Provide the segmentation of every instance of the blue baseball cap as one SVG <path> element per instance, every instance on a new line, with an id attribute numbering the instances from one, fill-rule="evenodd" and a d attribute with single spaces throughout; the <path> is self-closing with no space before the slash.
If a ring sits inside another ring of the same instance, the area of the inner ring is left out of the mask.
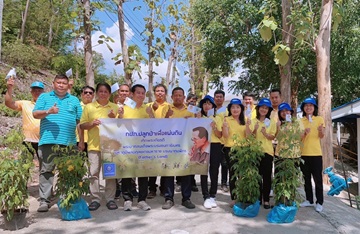
<path id="1" fill-rule="evenodd" d="M 300 108 L 303 112 L 304 105 L 307 104 L 311 104 L 315 106 L 316 107 L 318 107 L 315 99 L 313 98 L 309 98 L 311 97 L 307 98 L 302 102 L 302 103 L 300 107 Z"/>
<path id="2" fill-rule="evenodd" d="M 44 89 L 44 84 L 42 82 L 36 81 L 32 83 L 30 87 L 31 88 L 39 88 Z"/>
<path id="3" fill-rule="evenodd" d="M 233 98 L 233 100 L 232 98 L 229 104 L 229 105 L 232 104 L 242 105 L 242 104 L 241 100 L 237 98 Z"/>
<path id="4" fill-rule="evenodd" d="M 294 112 L 290 105 L 287 103 L 281 103 L 278 107 L 278 111 L 281 112 L 279 111 L 287 110 L 291 111 L 292 114 Z"/>
<path id="5" fill-rule="evenodd" d="M 213 97 L 209 96 L 211 95 L 207 95 L 199 102 L 199 106 L 202 106 L 204 102 L 205 103 L 208 99 L 213 105 L 217 106 L 216 105 L 214 101 Z"/>
<path id="6" fill-rule="evenodd" d="M 271 103 L 270 99 L 266 98 L 261 99 L 258 103 L 257 106 L 261 107 L 262 106 L 266 106 L 272 109 L 273 109 Z"/>

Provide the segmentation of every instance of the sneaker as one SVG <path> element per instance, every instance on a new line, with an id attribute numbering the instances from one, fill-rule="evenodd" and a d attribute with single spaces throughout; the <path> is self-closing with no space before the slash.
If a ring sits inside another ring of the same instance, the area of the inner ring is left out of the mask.
<path id="1" fill-rule="evenodd" d="M 301 203 L 300 202 L 300 207 L 312 207 L 315 205 L 311 203 L 307 200 L 305 201 Z"/>
<path id="2" fill-rule="evenodd" d="M 199 190 L 197 186 L 195 185 L 193 185 L 191 189 L 192 192 L 198 192 Z"/>
<path id="3" fill-rule="evenodd" d="M 269 197 L 273 197 L 274 195 L 274 193 L 272 189 L 270 191 Z"/>
<path id="4" fill-rule="evenodd" d="M 39 208 L 38 206 L 37 212 L 48 212 L 49 208 L 49 205 L 46 203 L 40 203 Z"/>
<path id="5" fill-rule="evenodd" d="M 128 200 L 124 202 L 124 211 L 131 211 L 132 209 L 132 201 Z"/>
<path id="6" fill-rule="evenodd" d="M 323 211 L 323 206 L 321 204 L 317 203 L 315 208 L 316 212 L 320 212 L 319 213 Z"/>
<path id="7" fill-rule="evenodd" d="M 173 205 L 174 207 L 174 202 L 170 200 L 166 200 L 164 204 L 162 205 L 162 209 L 166 209 L 164 210 L 170 209 Z"/>
<path id="8" fill-rule="evenodd" d="M 216 198 L 212 197 L 209 198 L 211 203 L 211 208 L 216 208 L 217 207 Z"/>
<path id="9" fill-rule="evenodd" d="M 183 201 L 182 204 L 183 206 L 189 209 L 194 209 L 195 207 L 195 205 L 189 200 L 185 200 L 187 201 Z"/>
<path id="10" fill-rule="evenodd" d="M 151 210 L 151 208 L 145 201 L 142 201 L 138 202 L 138 203 L 137 207 L 145 211 Z"/>
<path id="11" fill-rule="evenodd" d="M 221 190 L 224 192 L 228 192 L 229 190 L 228 186 L 226 184 L 222 184 L 221 186 Z"/>
<path id="12" fill-rule="evenodd" d="M 180 184 L 176 184 L 175 187 L 175 192 L 181 192 L 181 185 Z"/>
<path id="13" fill-rule="evenodd" d="M 205 199 L 203 206 L 207 209 L 211 209 L 212 207 L 212 203 L 210 199 L 211 198 L 206 198 L 208 199 Z"/>
<path id="14" fill-rule="evenodd" d="M 149 191 L 147 198 L 147 199 L 151 199 L 155 197 L 156 195 L 156 191 Z"/>

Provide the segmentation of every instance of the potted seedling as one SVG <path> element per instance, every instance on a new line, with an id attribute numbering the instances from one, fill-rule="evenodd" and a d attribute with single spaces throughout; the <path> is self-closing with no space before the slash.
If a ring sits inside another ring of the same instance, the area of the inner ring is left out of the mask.
<path id="1" fill-rule="evenodd" d="M 260 207 L 260 203 L 259 199 L 260 195 L 260 183 L 261 177 L 258 171 L 258 165 L 260 164 L 261 158 L 264 154 L 260 142 L 256 140 L 254 136 L 250 136 L 240 141 L 234 135 L 235 145 L 231 149 L 231 160 L 235 160 L 234 169 L 234 175 L 237 179 L 235 185 L 234 194 L 236 198 L 237 203 L 234 204 L 233 210 L 234 214 L 241 217 L 253 217 L 257 216 Z"/>
<path id="2" fill-rule="evenodd" d="M 298 209 L 297 205 L 299 200 L 299 194 L 297 189 L 301 183 L 301 172 L 300 168 L 301 158 L 301 153 L 300 149 L 301 143 L 301 131 L 298 121 L 293 120 L 290 122 L 285 122 L 281 125 L 281 129 L 277 135 L 278 145 L 277 155 L 280 156 L 275 158 L 275 173 L 273 183 L 275 205 L 268 215 L 267 220 L 272 223 L 290 223 L 294 221 Z"/>
<path id="3" fill-rule="evenodd" d="M 74 147 L 70 146 L 66 147 L 54 146 L 53 150 L 57 155 L 54 160 L 58 173 L 58 178 L 55 191 L 59 197 L 58 206 L 63 220 L 75 220 L 91 218 L 91 216 L 86 203 L 82 196 L 84 194 L 88 194 L 90 181 L 86 176 L 89 162 L 84 152 L 80 152 Z"/>
<path id="4" fill-rule="evenodd" d="M 23 143 L 24 137 L 20 128 L 15 128 L 8 133 L 5 137 L 1 139 L 1 147 L 5 147 L 1 150 L 0 157 L 0 210 L 3 216 L 5 229 L 12 230 L 17 230 L 23 228 L 26 224 L 26 214 L 28 211 L 29 204 L 28 199 L 29 196 L 27 188 L 27 183 L 31 174 L 30 170 L 33 165 L 31 154 Z"/>

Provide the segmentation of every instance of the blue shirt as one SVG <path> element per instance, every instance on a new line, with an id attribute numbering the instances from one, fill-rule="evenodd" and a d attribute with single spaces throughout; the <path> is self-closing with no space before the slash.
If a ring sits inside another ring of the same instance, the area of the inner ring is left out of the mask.
<path id="1" fill-rule="evenodd" d="M 74 96 L 67 93 L 63 98 L 59 98 L 54 91 L 49 92 L 41 94 L 37 100 L 34 108 L 33 112 L 40 110 L 48 110 L 55 104 L 55 102 L 60 111 L 56 114 L 50 114 L 48 115 L 40 121 L 40 138 L 39 145 L 49 144 L 70 145 L 76 145 L 76 129 L 77 121 L 81 119 L 82 109 L 80 103 L 77 97 Z"/>

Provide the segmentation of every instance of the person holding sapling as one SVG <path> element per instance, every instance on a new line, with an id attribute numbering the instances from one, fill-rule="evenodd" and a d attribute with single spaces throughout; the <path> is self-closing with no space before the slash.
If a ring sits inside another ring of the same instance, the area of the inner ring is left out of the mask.
<path id="1" fill-rule="evenodd" d="M 271 180 L 272 168 L 274 151 L 272 141 L 275 137 L 276 131 L 276 123 L 270 120 L 270 115 L 273 108 L 269 99 L 267 98 L 261 99 L 256 107 L 256 118 L 249 120 L 248 118 L 246 125 L 246 134 L 249 135 L 253 134 L 258 141 L 260 141 L 263 149 L 264 155 L 261 160 L 259 167 L 259 173 L 262 177 L 262 181 L 260 185 L 260 202 L 264 201 L 263 205 L 266 210 L 271 208 L 269 201 L 270 200 Z"/>
<path id="2" fill-rule="evenodd" d="M 306 196 L 306 200 L 300 204 L 300 207 L 314 207 L 312 184 L 311 179 L 311 175 L 313 178 L 315 183 L 315 187 L 316 203 L 315 209 L 318 213 L 323 211 L 323 204 L 324 198 L 323 198 L 322 161 L 322 151 L 320 141 L 320 139 L 324 137 L 324 132 L 325 128 L 324 123 L 324 119 L 320 116 L 318 116 L 318 107 L 314 98 L 306 98 L 303 102 L 300 107 L 303 112 L 303 117 L 301 121 L 304 126 L 305 130 L 303 135 L 302 140 L 303 145 L 301 149 L 301 157 L 305 163 L 301 164 L 301 168 L 304 178 L 305 184 L 304 184 Z"/>
<path id="3" fill-rule="evenodd" d="M 201 110 L 197 117 L 210 118 L 214 121 L 211 123 L 212 131 L 211 135 L 210 154 L 209 171 L 211 184 L 209 192 L 208 187 L 207 181 L 208 175 L 201 175 L 201 184 L 202 192 L 204 200 L 204 207 L 208 209 L 215 208 L 217 207 L 216 198 L 217 189 L 218 185 L 218 181 L 219 169 L 222 158 L 222 147 L 220 138 L 222 137 L 222 131 L 221 126 L 222 124 L 220 116 L 216 116 L 216 105 L 213 98 L 207 94 L 200 102 L 199 106 Z"/>
<path id="4" fill-rule="evenodd" d="M 99 176 L 101 165 L 100 137 L 99 132 L 99 126 L 102 122 L 98 119 L 105 118 L 114 118 L 119 108 L 117 105 L 109 101 L 111 93 L 111 88 L 109 84 L 105 83 L 98 83 L 96 89 L 96 101 L 88 104 L 84 107 L 84 111 L 81 117 L 80 124 L 80 128 L 84 130 L 88 130 L 88 154 L 90 165 L 89 171 L 90 173 L 90 192 L 92 201 L 89 206 L 89 210 L 93 211 L 98 209 L 100 206 L 100 202 L 101 198 L 99 184 Z M 114 200 L 116 185 L 115 179 L 107 179 L 105 186 L 105 198 L 107 203 L 106 205 L 109 210 L 114 210 L 118 208 Z"/>
<path id="5" fill-rule="evenodd" d="M 231 208 L 235 204 L 236 200 L 235 196 L 233 193 L 235 186 L 236 178 L 234 178 L 234 170 L 233 166 L 235 162 L 231 158 L 230 151 L 232 146 L 234 146 L 234 136 L 236 135 L 236 140 L 243 140 L 246 136 L 246 131 L 245 122 L 244 107 L 240 99 L 235 98 L 230 101 L 227 107 L 228 112 L 228 116 L 224 118 L 222 128 L 222 132 L 224 140 L 224 148 L 223 148 L 225 155 L 226 162 L 228 166 L 229 170 L 229 175 L 230 181 L 229 181 L 231 200 L 232 200 L 230 204 Z"/>

